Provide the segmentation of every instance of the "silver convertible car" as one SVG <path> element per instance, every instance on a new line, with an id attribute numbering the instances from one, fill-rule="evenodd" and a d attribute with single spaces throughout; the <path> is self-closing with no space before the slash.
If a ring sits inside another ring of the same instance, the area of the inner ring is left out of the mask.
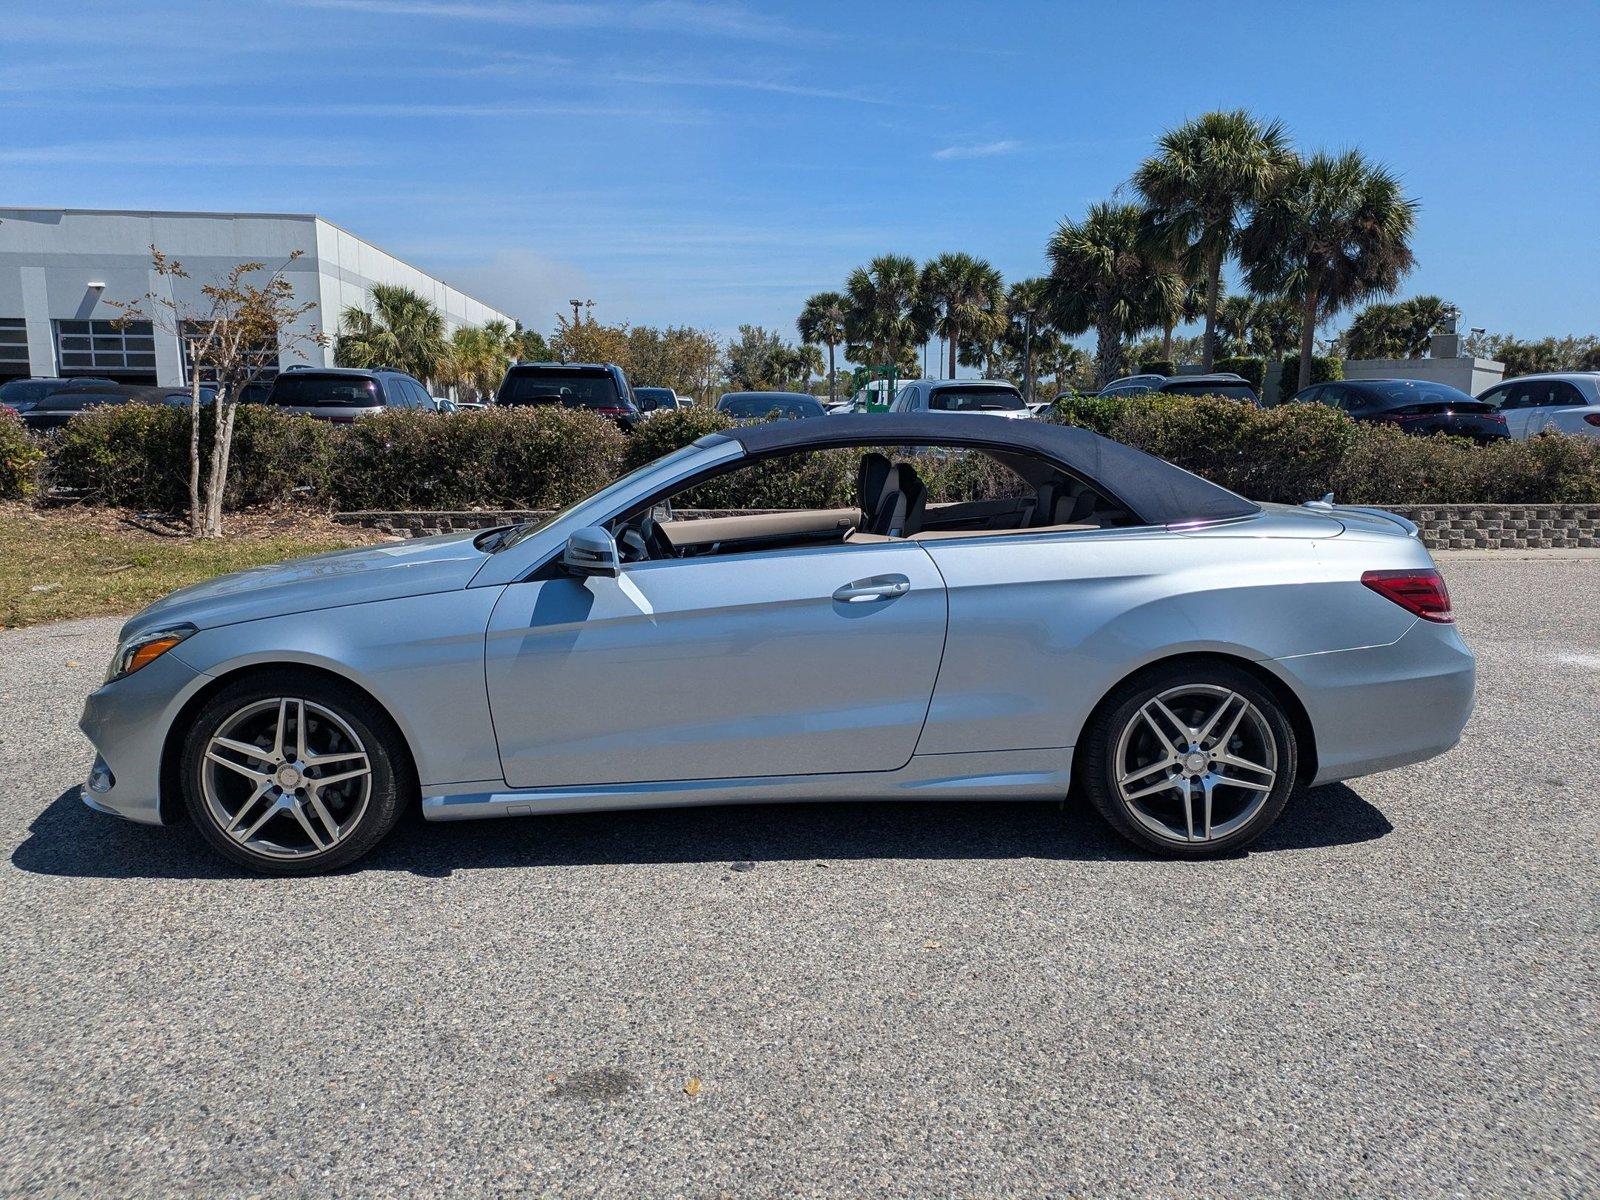
<path id="1" fill-rule="evenodd" d="M 106 683 L 88 698 L 81 725 L 99 751 L 82 796 L 92 808 L 154 825 L 189 818 L 221 853 L 261 871 L 298 874 L 345 865 L 374 847 L 412 803 L 433 821 L 658 806 L 809 800 L 1058 800 L 1074 790 L 1138 846 L 1180 857 L 1231 852 L 1263 834 L 1295 789 L 1416 762 L 1453 747 L 1473 705 L 1474 660 L 1454 628 L 1446 588 L 1410 523 L 1373 509 L 1258 505 L 1155 458 L 1077 428 L 977 415 L 886 415 L 747 425 L 702 437 L 542 522 L 335 553 L 219 578 L 165 597 L 126 623 Z M 794 456 L 820 453 L 857 474 L 853 507 L 696 516 L 684 506 L 742 470 L 781 480 Z M 978 499 L 931 503 L 927 476 L 980 454 L 1002 485 Z"/>

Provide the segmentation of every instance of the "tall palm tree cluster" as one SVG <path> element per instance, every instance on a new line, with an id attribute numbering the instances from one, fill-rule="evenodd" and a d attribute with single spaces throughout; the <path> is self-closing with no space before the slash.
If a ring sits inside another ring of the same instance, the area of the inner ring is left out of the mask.
<path id="1" fill-rule="evenodd" d="M 454 386 L 462 398 L 480 399 L 493 393 L 498 387 L 509 363 L 519 358 L 545 358 L 545 340 L 537 333 L 518 329 L 501 320 L 491 320 L 480 326 L 459 327 L 447 335 L 444 317 L 426 297 L 404 286 L 379 284 L 371 289 L 371 309 L 349 305 L 340 316 L 340 330 L 334 342 L 335 362 L 340 366 L 371 368 L 386 366 L 402 370 L 433 386 Z"/>
<path id="2" fill-rule="evenodd" d="M 963 252 L 944 253 L 920 265 L 910 256 L 884 254 L 849 273 L 843 291 L 820 292 L 807 299 L 795 324 L 803 343 L 826 349 L 831 399 L 837 399 L 838 350 L 856 364 L 912 375 L 920 374 L 919 350 L 936 339 L 940 346 L 938 371 L 954 378 L 959 365 L 1021 376 L 1024 357 L 1046 367 L 1045 374 L 1058 374 L 1076 368 L 1079 358 L 1051 322 L 1045 279 L 1024 280 L 1007 286 L 1000 272 L 987 261 Z"/>
<path id="3" fill-rule="evenodd" d="M 1316 326 L 1357 302 L 1393 291 L 1415 262 L 1409 246 L 1417 208 L 1392 173 L 1356 152 L 1298 154 L 1281 125 L 1237 110 L 1204 114 L 1162 135 L 1157 152 L 1139 166 L 1131 181 L 1139 203 L 1096 203 L 1081 221 L 1064 220 L 1047 245 L 1059 323 L 1070 333 L 1097 331 L 1099 373 L 1103 380 L 1121 372 L 1125 340 L 1147 328 L 1163 328 L 1169 347 L 1172 328 L 1198 311 L 1204 318 L 1203 367 L 1213 369 L 1221 335 L 1245 348 L 1270 353 L 1282 349 L 1291 328 L 1300 348 L 1299 387 L 1309 384 Z M 1237 261 L 1251 294 L 1231 304 L 1222 297 L 1222 275 L 1228 261 Z"/>
<path id="4" fill-rule="evenodd" d="M 945 253 L 921 265 L 905 255 L 883 255 L 849 273 L 843 291 L 818 293 L 807 301 L 796 324 L 803 341 L 827 348 L 831 394 L 836 394 L 836 350 L 858 364 L 915 372 L 917 349 L 937 337 L 942 345 L 940 370 L 953 376 L 959 364 L 1019 377 L 1037 363 L 1040 375 L 1070 373 L 1079 366 L 1068 338 L 1096 333 L 1095 374 L 1101 383 L 1127 370 L 1131 340 L 1148 331 L 1161 331 L 1161 358 L 1171 359 L 1177 327 L 1199 320 L 1205 329 L 1198 353 L 1208 371 L 1222 352 L 1277 357 L 1299 347 L 1299 387 L 1308 384 L 1317 325 L 1356 303 L 1392 292 L 1414 261 L 1409 245 L 1417 209 L 1393 174 L 1354 151 L 1300 155 L 1281 124 L 1238 110 L 1206 113 L 1166 133 L 1130 179 L 1132 199 L 1093 203 L 1082 218 L 1063 220 L 1046 245 L 1049 275 L 1007 286 L 994 266 L 965 253 Z M 1235 263 L 1249 291 L 1225 297 L 1224 274 Z"/>

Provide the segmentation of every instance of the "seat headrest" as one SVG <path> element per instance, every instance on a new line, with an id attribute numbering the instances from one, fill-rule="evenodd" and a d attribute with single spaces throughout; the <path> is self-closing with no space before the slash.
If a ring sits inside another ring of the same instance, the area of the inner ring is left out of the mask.
<path id="1" fill-rule="evenodd" d="M 869 529 L 875 516 L 892 468 L 890 460 L 881 453 L 871 452 L 863 455 L 858 466 L 857 497 L 863 516 L 862 526 Z"/>

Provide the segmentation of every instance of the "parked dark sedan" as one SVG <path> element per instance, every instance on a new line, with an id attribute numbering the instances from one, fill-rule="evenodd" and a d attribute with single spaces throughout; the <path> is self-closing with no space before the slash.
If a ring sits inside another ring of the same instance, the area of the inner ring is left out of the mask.
<path id="1" fill-rule="evenodd" d="M 1339 408 L 1358 421 L 1392 424 L 1408 433 L 1420 435 L 1443 433 L 1470 438 L 1481 443 L 1508 438 L 1507 420 L 1495 411 L 1494 406 L 1477 400 L 1465 392 L 1445 384 L 1405 379 L 1380 379 L 1318 384 L 1302 390 L 1293 397 L 1292 403 L 1320 403 Z"/>
<path id="2" fill-rule="evenodd" d="M 63 391 L 81 391 L 87 387 L 100 386 L 114 386 L 114 381 L 108 378 L 92 377 L 35 377 L 11 380 L 0 386 L 0 403 L 21 414 L 52 394 Z"/>
<path id="3" fill-rule="evenodd" d="M 725 392 L 718 401 L 716 410 L 734 419 L 763 419 L 775 413 L 784 419 L 810 419 L 827 415 L 825 407 L 814 397 L 804 393 L 772 391 Z"/>
<path id="4" fill-rule="evenodd" d="M 76 390 L 55 391 L 18 413 L 26 426 L 34 431 L 41 432 L 57 429 L 89 409 L 103 405 L 122 405 L 132 403 L 161 404 L 182 407 L 190 405 L 190 394 L 186 387 L 157 387 L 107 383 L 86 385 Z M 208 404 L 214 398 L 214 388 L 202 387 L 202 401 Z"/>

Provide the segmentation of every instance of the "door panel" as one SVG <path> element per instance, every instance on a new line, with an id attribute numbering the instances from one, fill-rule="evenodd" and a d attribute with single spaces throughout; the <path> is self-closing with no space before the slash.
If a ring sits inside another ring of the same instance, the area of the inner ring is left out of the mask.
<path id="1" fill-rule="evenodd" d="M 486 646 L 487 684 L 506 782 L 516 788 L 843 772 L 895 770 L 909 761 L 925 719 L 944 643 L 948 607 L 943 582 L 926 551 L 917 545 L 875 543 L 643 563 L 625 567 L 621 578 L 557 579 L 508 586 L 491 619 Z M 854 599 L 834 597 L 843 588 L 863 593 Z"/>

